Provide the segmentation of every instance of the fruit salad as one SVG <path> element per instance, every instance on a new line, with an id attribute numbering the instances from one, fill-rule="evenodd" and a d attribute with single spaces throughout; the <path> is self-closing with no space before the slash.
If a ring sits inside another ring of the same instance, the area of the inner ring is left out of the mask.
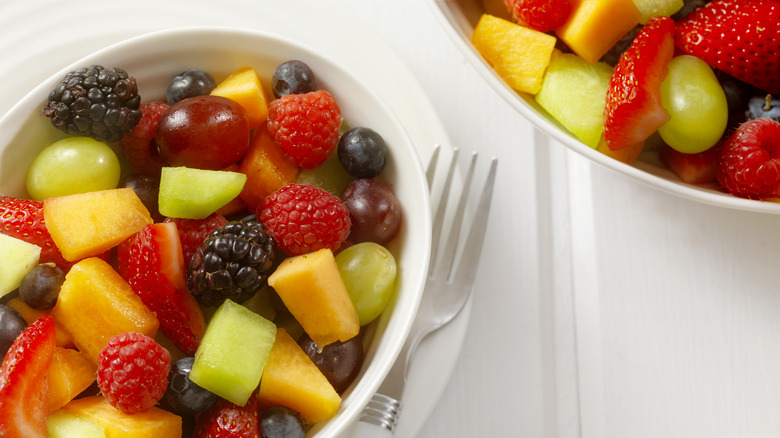
<path id="1" fill-rule="evenodd" d="M 641 156 L 661 162 L 683 182 L 712 188 L 744 198 L 776 201 L 780 196 L 780 99 L 780 29 L 780 3 L 776 0 L 483 0 L 485 12 L 476 24 L 471 40 L 476 49 L 510 87 L 540 107 L 581 142 L 617 160 L 630 164 Z"/>
<path id="2" fill-rule="evenodd" d="M 303 61 L 290 60 L 278 66 L 271 77 L 262 78 L 248 65 L 219 80 L 196 66 L 172 75 L 165 96 L 146 97 L 131 73 L 114 66 L 91 65 L 68 73 L 51 92 L 40 114 L 68 136 L 43 148 L 29 166 L 25 183 L 29 197 L 0 196 L 0 436 L 17 437 L 193 436 L 198 437 L 302 437 L 311 426 L 331 419 L 339 409 L 341 398 L 360 373 L 372 324 L 385 311 L 395 291 L 397 264 L 389 246 L 402 228 L 402 205 L 381 177 L 390 155 L 381 133 L 367 126 L 349 127 L 334 96 L 318 86 L 315 72 Z"/>

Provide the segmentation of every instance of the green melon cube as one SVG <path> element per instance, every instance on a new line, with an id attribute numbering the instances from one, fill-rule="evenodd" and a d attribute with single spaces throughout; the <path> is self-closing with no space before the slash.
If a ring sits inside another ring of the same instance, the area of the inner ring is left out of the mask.
<path id="1" fill-rule="evenodd" d="M 217 309 L 210 321 L 196 354 L 190 376 L 191 380 L 200 386 L 242 407 L 259 384 L 268 356 L 276 336 L 276 326 L 270 321 L 240 305 L 228 299 Z"/>
<path id="2" fill-rule="evenodd" d="M 1 297 L 15 290 L 20 284 L 25 275 L 31 271 L 38 263 L 40 258 L 41 247 L 4 234 L 0 234 L 0 297 Z"/>
<path id="3" fill-rule="evenodd" d="M 184 167 L 166 167 L 162 169 L 158 201 L 160 213 L 164 216 L 191 219 L 204 219 L 232 200 L 241 193 L 247 178 L 245 174 L 238 172 L 197 169 Z"/>
<path id="4" fill-rule="evenodd" d="M 564 53 L 556 50 L 553 54 L 540 90 L 535 97 L 536 102 L 575 136 L 590 147 L 597 148 L 603 130 L 603 115 L 607 90 L 613 69 L 610 65 L 600 62 L 590 64 L 576 54 Z"/>

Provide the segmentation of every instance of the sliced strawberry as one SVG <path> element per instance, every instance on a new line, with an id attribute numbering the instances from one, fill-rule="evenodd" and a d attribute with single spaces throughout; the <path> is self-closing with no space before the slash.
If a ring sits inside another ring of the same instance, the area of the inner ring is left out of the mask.
<path id="1" fill-rule="evenodd" d="M 5 196 L 0 196 L 0 232 L 38 246 L 42 248 L 40 259 L 41 263 L 53 262 L 62 269 L 67 271 L 74 263 L 66 261 L 52 239 L 45 225 L 42 207 L 42 202 Z"/>
<path id="2" fill-rule="evenodd" d="M 678 22 L 675 33 L 675 45 L 684 52 L 702 59 L 714 68 L 721 70 L 743 81 L 774 94 L 780 93 L 780 12 L 780 3 L 776 0 L 714 0 L 699 8 Z"/>
<path id="3" fill-rule="evenodd" d="M 604 134 L 608 147 L 614 151 L 643 142 L 670 118 L 662 105 L 660 87 L 668 71 L 668 64 L 674 54 L 674 21 L 667 17 L 653 17 L 647 22 L 619 61 L 612 75 L 607 92 L 604 114 Z"/>
<path id="4" fill-rule="evenodd" d="M 238 406 L 224 399 L 220 399 L 208 410 L 196 416 L 196 427 L 193 438 L 257 438 L 259 434 L 259 400 L 255 391 L 244 406 Z"/>
<path id="5" fill-rule="evenodd" d="M 119 272 L 146 305 L 155 312 L 160 322 L 160 330 L 183 352 L 188 355 L 193 355 L 201 340 L 206 326 L 202 310 L 187 289 L 183 256 L 177 228 L 174 223 L 158 223 L 148 225 L 119 245 L 117 252 Z"/>
<path id="6" fill-rule="evenodd" d="M 17 338 L 9 350 L 0 368 L 0 437 L 9 438 L 31 438 L 48 436 L 46 421 L 49 395 L 48 372 L 56 344 L 55 328 L 53 320 L 50 316 L 44 315 L 28 326 Z"/>
<path id="7" fill-rule="evenodd" d="M 679 177 L 681 181 L 690 184 L 707 184 L 716 182 L 716 171 L 720 155 L 720 143 L 703 152 L 694 154 L 688 154 L 680 152 L 667 145 L 663 145 L 659 152 L 660 158 L 663 164 Z"/>
<path id="8" fill-rule="evenodd" d="M 164 222 L 172 222 L 176 224 L 181 242 L 185 266 L 188 267 L 191 259 L 203 241 L 215 230 L 227 224 L 228 220 L 221 215 L 215 213 L 203 219 L 166 218 Z"/>

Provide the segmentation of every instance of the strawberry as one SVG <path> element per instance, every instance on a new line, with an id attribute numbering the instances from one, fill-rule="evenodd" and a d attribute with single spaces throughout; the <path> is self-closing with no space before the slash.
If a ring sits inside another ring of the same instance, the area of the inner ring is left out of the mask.
<path id="1" fill-rule="evenodd" d="M 56 343 L 54 320 L 48 315 L 44 315 L 28 326 L 17 338 L 9 350 L 0 368 L 0 437 L 9 438 L 31 438 L 48 436 L 46 419 L 48 411 L 49 388 L 48 383 L 48 371 L 53 356 Z"/>
<path id="2" fill-rule="evenodd" d="M 0 233 L 23 240 L 29 243 L 37 245 L 42 248 L 40 259 L 40 263 L 52 262 L 62 269 L 67 271 L 72 266 L 73 262 L 66 261 L 52 239 L 45 225 L 42 202 L 5 196 L 0 196 Z"/>
<path id="3" fill-rule="evenodd" d="M 780 0 L 713 0 L 678 22 L 675 33 L 675 45 L 684 52 L 702 59 L 714 68 L 719 69 L 741 80 L 771 93 L 780 93 L 780 12 Z"/>
<path id="4" fill-rule="evenodd" d="M 508 9 L 518 24 L 527 27 L 543 32 L 547 32 L 556 29 L 565 23 L 571 11 L 571 5 L 569 0 L 503 0 Z"/>
<path id="5" fill-rule="evenodd" d="M 160 322 L 160 330 L 183 352 L 188 355 L 193 355 L 201 341 L 206 325 L 201 309 L 186 287 L 186 274 L 179 236 L 176 224 L 168 222 L 148 225 L 119 245 L 117 252 L 119 272 L 145 304 L 155 312 Z"/>
<path id="6" fill-rule="evenodd" d="M 669 114 L 664 110 L 661 100 L 660 86 L 668 71 L 668 64 L 674 54 L 674 21 L 667 17 L 653 17 L 645 25 L 620 59 L 611 77 L 607 92 L 604 114 L 604 135 L 608 147 L 613 150 L 619 150 L 644 141 L 669 119 Z"/>
<path id="7" fill-rule="evenodd" d="M 200 246 L 203 241 L 215 230 L 227 224 L 228 220 L 220 214 L 214 213 L 204 219 L 165 218 L 164 222 L 172 222 L 176 224 L 183 252 L 185 267 L 189 267 L 192 257 Z"/>
<path id="8" fill-rule="evenodd" d="M 743 197 L 756 199 L 780 197 L 780 123 L 767 118 L 762 118 L 748 121 L 740 125 L 734 133 L 726 139 L 722 148 L 717 171 L 717 178 L 723 188 L 732 194 Z"/>
<path id="9" fill-rule="evenodd" d="M 259 399 L 255 391 L 244 406 L 239 406 L 221 398 L 208 410 L 196 416 L 196 427 L 193 438 L 259 438 Z"/>
<path id="10" fill-rule="evenodd" d="M 706 184 L 716 182 L 716 171 L 720 155 L 720 143 L 702 152 L 693 154 L 682 153 L 667 145 L 663 145 L 659 152 L 660 159 L 664 165 L 668 168 L 684 182 L 690 184 Z"/>

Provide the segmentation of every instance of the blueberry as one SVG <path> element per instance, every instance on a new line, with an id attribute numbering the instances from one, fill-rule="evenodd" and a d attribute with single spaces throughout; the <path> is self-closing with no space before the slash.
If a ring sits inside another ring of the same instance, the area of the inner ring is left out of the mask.
<path id="1" fill-rule="evenodd" d="M 372 178 L 380 174 L 385 167 L 387 154 L 387 147 L 383 138 L 375 131 L 369 128 L 363 127 L 356 127 L 343 134 L 338 144 L 338 154 L 339 160 L 346 171 L 356 178 Z"/>
<path id="2" fill-rule="evenodd" d="M 23 278 L 19 287 L 19 293 L 20 297 L 26 304 L 35 309 L 40 310 L 48 310 L 53 308 L 57 301 L 61 287 L 65 279 L 65 272 L 53 263 L 43 263 L 35 267 L 27 274 Z"/>
<path id="3" fill-rule="evenodd" d="M 272 76 L 271 88 L 275 97 L 279 98 L 284 95 L 295 94 L 304 94 L 316 90 L 316 79 L 314 74 L 308 65 L 302 61 L 292 60 L 283 63 L 277 67 Z"/>
<path id="4" fill-rule="evenodd" d="M 218 399 L 217 395 L 195 384 L 189 377 L 194 361 L 194 357 L 186 357 L 179 360 L 172 365 L 169 375 L 168 387 L 164 395 L 164 400 L 173 412 L 182 415 L 194 415 L 205 411 L 211 407 Z"/>
<path id="5" fill-rule="evenodd" d="M 8 306 L 0 304 L 0 363 L 13 343 L 26 327 L 27 323 L 18 311 Z"/>
<path id="6" fill-rule="evenodd" d="M 166 95 L 167 104 L 171 105 L 187 98 L 196 96 L 207 95 L 216 87 L 216 83 L 213 77 L 206 72 L 194 69 L 189 69 L 174 77 L 168 87 Z"/>
<path id="7" fill-rule="evenodd" d="M 261 438 L 304 438 L 305 434 L 305 422 L 298 413 L 284 406 L 279 405 L 268 408 L 264 411 L 260 417 L 259 428 Z"/>

